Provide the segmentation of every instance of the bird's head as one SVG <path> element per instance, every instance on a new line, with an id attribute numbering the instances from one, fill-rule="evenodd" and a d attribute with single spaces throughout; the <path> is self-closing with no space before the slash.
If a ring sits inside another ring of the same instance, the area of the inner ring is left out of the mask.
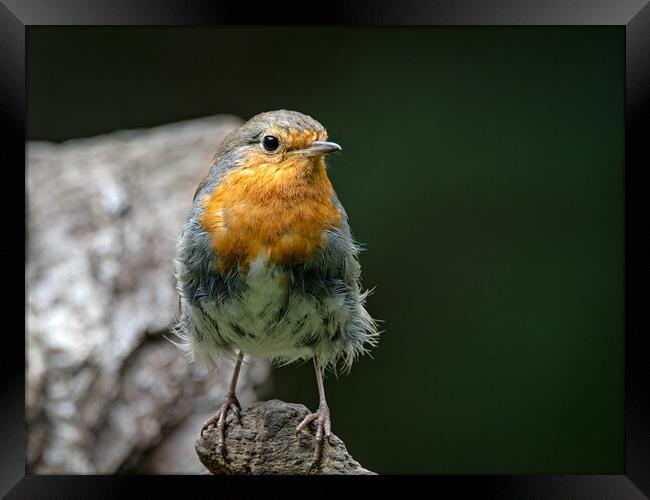
<path id="1" fill-rule="evenodd" d="M 324 156 L 342 149 L 337 143 L 327 141 L 327 132 L 319 122 L 308 116 L 295 111 L 278 110 L 258 114 L 226 137 L 217 155 L 228 158 L 231 165 L 236 168 L 267 167 L 277 171 L 281 169 L 293 169 L 309 171 L 324 164 Z"/>

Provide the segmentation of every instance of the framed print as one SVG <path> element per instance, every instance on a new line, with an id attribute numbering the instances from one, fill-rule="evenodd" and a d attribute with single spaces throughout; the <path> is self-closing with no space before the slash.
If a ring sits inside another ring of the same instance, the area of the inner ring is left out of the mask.
<path id="1" fill-rule="evenodd" d="M 2 101 L 6 171 L 25 165 L 25 322 L 8 316 L 2 394 L 4 465 L 0 474 L 0 492 L 10 498 L 122 496 L 136 487 L 165 492 L 171 482 L 213 491 L 210 474 L 230 474 L 233 488 L 276 480 L 249 476 L 288 475 L 369 475 L 358 481 L 423 481 L 422 487 L 497 498 L 642 498 L 650 493 L 650 411 L 643 288 L 648 276 L 646 258 L 650 8 L 644 0 L 615 2 L 335 2 L 317 12 L 205 2 L 56 2 L 2 0 Z M 5 214 L 15 211 L 14 197 L 6 196 Z"/>

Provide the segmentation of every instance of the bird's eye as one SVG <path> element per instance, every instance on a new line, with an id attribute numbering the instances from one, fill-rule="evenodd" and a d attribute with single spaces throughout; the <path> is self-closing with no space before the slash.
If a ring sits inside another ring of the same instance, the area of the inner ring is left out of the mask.
<path id="1" fill-rule="evenodd" d="M 270 152 L 272 152 L 277 150 L 279 146 L 279 141 L 277 137 L 271 135 L 268 135 L 264 136 L 262 141 L 262 145 L 265 151 Z"/>

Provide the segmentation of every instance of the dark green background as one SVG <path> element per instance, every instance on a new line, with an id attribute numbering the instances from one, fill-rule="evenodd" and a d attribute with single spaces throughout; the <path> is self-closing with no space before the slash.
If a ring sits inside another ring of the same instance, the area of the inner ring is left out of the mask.
<path id="1" fill-rule="evenodd" d="M 361 257 L 365 285 L 378 287 L 367 305 L 373 315 L 384 320 L 385 334 L 372 356 L 359 361 L 348 376 L 326 381 L 334 428 L 356 458 L 368 468 L 387 473 L 624 473 L 623 271 L 624 35 L 623 27 L 449 28 L 225 28 L 193 29 L 29 28 L 28 138 L 59 140 L 225 112 L 245 117 L 279 107 L 300 110 L 320 120 L 345 151 L 331 161 L 331 177 L 351 220 L 354 235 L 368 247 Z M 278 369 L 271 396 L 316 407 L 316 386 L 310 364 Z"/>

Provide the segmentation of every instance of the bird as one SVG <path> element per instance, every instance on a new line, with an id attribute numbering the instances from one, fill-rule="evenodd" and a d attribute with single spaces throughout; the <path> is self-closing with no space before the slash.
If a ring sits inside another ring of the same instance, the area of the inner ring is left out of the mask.
<path id="1" fill-rule="evenodd" d="M 365 306 L 370 290 L 364 290 L 361 283 L 361 269 L 358 257 L 361 247 L 353 238 L 345 209 L 339 200 L 327 173 L 326 157 L 343 149 L 338 143 L 328 141 L 328 132 L 318 121 L 300 112 L 281 109 L 258 114 L 226 136 L 216 150 L 207 175 L 196 188 L 191 210 L 177 241 L 175 268 L 180 313 L 173 331 L 180 340 L 176 343 L 197 363 L 215 365 L 225 356 L 235 360 L 228 391 L 218 412 L 203 425 L 201 433 L 212 427 L 218 428 L 218 448 L 226 455 L 226 419 L 231 412 L 241 424 L 241 406 L 236 394 L 236 385 L 245 355 L 266 359 L 279 366 L 313 359 L 319 398 L 318 410 L 305 417 L 295 430 L 299 434 L 315 421 L 314 462 L 320 461 L 324 442 L 331 438 L 331 419 L 323 382 L 326 370 L 348 372 L 354 361 L 377 345 L 379 335 L 378 322 L 368 312 Z"/>

